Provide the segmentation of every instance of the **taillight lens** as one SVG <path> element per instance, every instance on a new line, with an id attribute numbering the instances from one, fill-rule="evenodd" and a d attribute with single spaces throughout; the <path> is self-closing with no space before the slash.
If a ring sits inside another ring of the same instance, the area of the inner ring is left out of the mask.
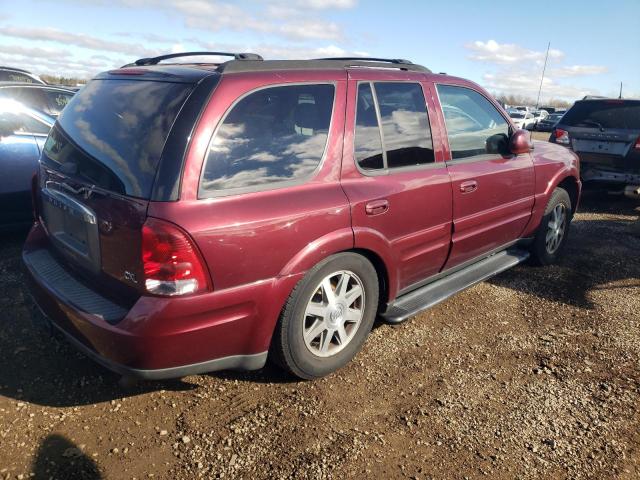
<path id="1" fill-rule="evenodd" d="M 558 128 L 554 130 L 555 142 L 561 144 L 566 145 L 570 145 L 569 132 Z"/>
<path id="2" fill-rule="evenodd" d="M 634 148 L 634 149 L 639 150 L 640 150 L 640 136 L 639 136 L 635 143 Z"/>
<path id="3" fill-rule="evenodd" d="M 210 290 L 209 278 L 205 270 L 204 263 L 196 247 L 185 231 L 170 223 L 156 219 L 148 218 L 142 229 L 142 256 L 145 279 L 145 288 L 149 293 L 166 296 L 185 295 L 199 293 Z"/>

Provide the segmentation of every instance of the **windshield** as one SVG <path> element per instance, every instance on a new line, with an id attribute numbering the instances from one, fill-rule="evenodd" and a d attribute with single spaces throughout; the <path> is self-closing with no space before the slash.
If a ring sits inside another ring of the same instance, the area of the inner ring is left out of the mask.
<path id="1" fill-rule="evenodd" d="M 514 112 L 510 112 L 509 114 L 511 118 L 520 119 L 524 118 L 524 114 L 522 113 Z"/>
<path id="2" fill-rule="evenodd" d="M 636 130 L 640 129 L 640 101 L 620 100 L 614 99 L 610 100 L 582 101 L 576 103 L 564 116 L 563 123 L 569 126 L 626 129 L 632 129 Z"/>
<path id="3" fill-rule="evenodd" d="M 46 143 L 42 160 L 46 165 L 99 187 L 119 193 L 141 198 L 149 198 L 165 141 L 176 117 L 193 87 L 188 84 L 131 80 L 93 80 L 74 97 L 62 112 Z"/>

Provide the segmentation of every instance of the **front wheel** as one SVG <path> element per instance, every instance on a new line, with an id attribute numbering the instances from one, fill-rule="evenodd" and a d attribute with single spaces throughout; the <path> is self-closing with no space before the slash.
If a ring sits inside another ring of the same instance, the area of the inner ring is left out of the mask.
<path id="1" fill-rule="evenodd" d="M 346 252 L 331 256 L 308 272 L 292 292 L 279 320 L 272 342 L 271 357 L 283 368 L 302 379 L 311 379 L 324 376 L 344 366 L 358 353 L 372 327 L 377 312 L 379 288 L 376 270 L 366 258 L 357 254 Z"/>
<path id="2" fill-rule="evenodd" d="M 553 192 L 545 210 L 544 214 L 535 236 L 531 251 L 531 257 L 533 262 L 539 265 L 548 265 L 556 262 L 560 256 L 563 250 L 567 240 L 570 222 L 572 218 L 572 209 L 570 197 L 565 189 L 558 187 Z"/>

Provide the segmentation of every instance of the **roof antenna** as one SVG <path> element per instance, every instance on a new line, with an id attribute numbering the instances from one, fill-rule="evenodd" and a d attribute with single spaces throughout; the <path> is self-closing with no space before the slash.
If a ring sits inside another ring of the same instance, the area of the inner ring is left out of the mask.
<path id="1" fill-rule="evenodd" d="M 620 88 L 619 99 L 622 99 L 622 82 L 620 82 Z"/>
<path id="2" fill-rule="evenodd" d="M 550 43 L 549 41 L 546 53 L 545 60 L 542 73 L 539 90 L 537 99 L 536 104 L 536 110 L 538 110 L 540 97 L 546 68 L 547 62 L 550 47 Z"/>

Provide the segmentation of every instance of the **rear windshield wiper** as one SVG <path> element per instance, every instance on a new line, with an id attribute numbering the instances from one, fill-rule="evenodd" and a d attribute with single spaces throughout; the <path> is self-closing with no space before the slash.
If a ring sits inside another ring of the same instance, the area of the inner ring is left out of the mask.
<path id="1" fill-rule="evenodd" d="M 580 121 L 578 125 L 580 124 L 591 125 L 595 126 L 601 130 L 602 131 L 604 131 L 604 127 L 598 122 L 594 120 L 591 120 L 587 119 L 587 120 Z"/>

